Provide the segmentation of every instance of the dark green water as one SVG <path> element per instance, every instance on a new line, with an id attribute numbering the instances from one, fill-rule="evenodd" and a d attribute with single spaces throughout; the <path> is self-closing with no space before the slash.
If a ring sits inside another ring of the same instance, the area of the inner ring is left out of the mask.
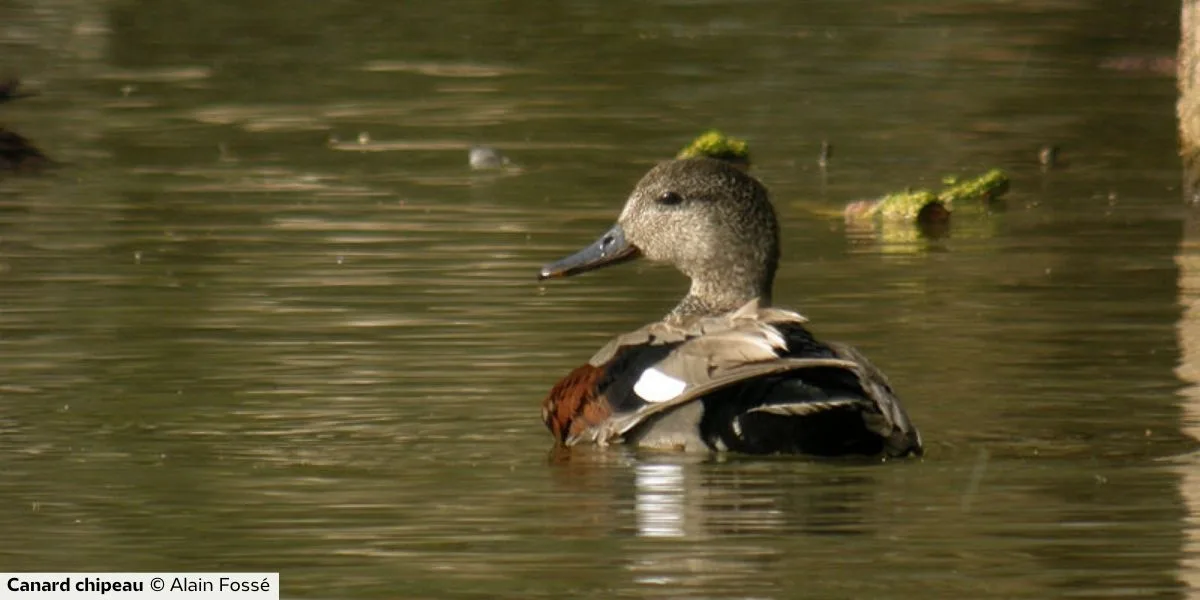
<path id="1" fill-rule="evenodd" d="M 0 179 L 0 568 L 49 571 L 281 571 L 285 598 L 903 598 L 1194 597 L 1200 593 L 1200 463 L 1192 437 L 1200 422 L 1200 237 L 1180 199 L 1172 77 L 1146 67 L 1175 52 L 1176 4 L 1097 1 L 671 2 L 260 2 L 0 0 L 0 72 L 19 72 L 42 97 L 0 107 L 0 120 L 68 165 L 41 176 Z M 636 264 L 539 287 L 536 267 L 589 241 L 613 220 L 628 190 L 648 167 L 712 125 L 746 138 L 783 219 L 785 254 L 776 299 L 807 314 L 820 336 L 856 343 L 892 378 L 929 445 L 925 459 L 887 464 L 585 452 L 565 464 L 551 463 L 538 405 L 550 385 L 612 335 L 662 316 L 686 285 L 676 273 Z M 999 166 L 1014 177 L 1007 213 L 959 219 L 949 239 L 930 244 L 901 231 L 849 232 L 835 213 L 847 202 Z M 473 143 L 496 145 L 524 167 L 519 172 L 471 172 L 465 150 Z M 1035 155 L 1048 142 L 1063 146 L 1064 167 L 1043 173 Z M 836 146 L 827 172 L 815 165 L 823 138 Z"/>

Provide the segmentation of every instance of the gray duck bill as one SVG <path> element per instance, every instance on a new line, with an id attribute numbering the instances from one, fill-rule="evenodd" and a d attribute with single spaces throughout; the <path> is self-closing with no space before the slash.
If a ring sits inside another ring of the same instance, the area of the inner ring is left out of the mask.
<path id="1" fill-rule="evenodd" d="M 621 225 L 617 223 L 597 240 L 581 250 L 563 259 L 543 266 L 538 277 L 539 281 L 554 278 L 566 277 L 592 270 L 625 262 L 640 256 L 640 251 L 626 240 L 625 234 Z"/>

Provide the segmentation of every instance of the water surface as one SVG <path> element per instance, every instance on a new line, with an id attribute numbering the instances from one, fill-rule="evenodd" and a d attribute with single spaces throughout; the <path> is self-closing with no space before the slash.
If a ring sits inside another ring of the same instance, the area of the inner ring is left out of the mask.
<path id="1" fill-rule="evenodd" d="M 1174 53 L 1176 7 L 1109 2 L 844 2 L 470 3 L 97 2 L 0 0 L 0 70 L 20 73 L 42 96 L 0 107 L 0 123 L 33 139 L 65 166 L 40 176 L 0 179 L 0 567 L 13 571 L 281 571 L 285 597 L 896 598 L 1195 597 L 1200 586 L 1200 490 L 1193 437 L 1199 424 L 1196 230 L 1180 199 L 1172 79 L 1155 67 Z M 887 462 L 583 452 L 555 461 L 537 406 L 552 383 L 613 335 L 662 316 L 687 283 L 665 268 L 635 264 L 540 286 L 537 267 L 588 242 L 607 227 L 640 174 L 709 126 L 747 138 L 783 221 L 785 254 L 776 296 L 809 317 L 820 336 L 855 343 L 888 373 L 929 444 L 925 459 Z M 1006 212 L 957 219 L 949 239 L 926 241 L 903 230 L 849 231 L 836 215 L 846 202 L 1002 166 L 1014 177 Z M 477 173 L 466 166 L 471 144 L 498 147 L 521 168 Z M 1043 144 L 1060 144 L 1065 164 L 1044 172 L 1035 157 Z M 823 139 L 836 147 L 828 170 L 815 163 Z"/>

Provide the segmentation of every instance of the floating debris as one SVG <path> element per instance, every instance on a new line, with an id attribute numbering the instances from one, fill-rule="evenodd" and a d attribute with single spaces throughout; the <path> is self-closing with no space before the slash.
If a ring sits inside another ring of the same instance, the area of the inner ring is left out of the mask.
<path id="1" fill-rule="evenodd" d="M 744 169 L 749 168 L 750 164 L 750 157 L 748 143 L 744 140 L 727 136 L 717 130 L 709 130 L 696 138 L 679 152 L 676 157 L 680 159 L 702 157 L 706 157 L 725 161 Z"/>
<path id="2" fill-rule="evenodd" d="M 1038 160 L 1043 170 L 1048 170 L 1058 166 L 1060 149 L 1058 145 L 1046 145 L 1041 148 L 1038 153 Z"/>
<path id="3" fill-rule="evenodd" d="M 469 150 L 469 163 L 472 169 L 479 170 L 492 170 L 509 168 L 514 166 L 511 160 L 495 148 L 487 146 L 472 146 Z"/>
<path id="4" fill-rule="evenodd" d="M 930 236 L 944 234 L 954 210 L 981 207 L 988 210 L 1000 208 L 999 200 L 1009 189 L 1009 179 L 1003 171 L 995 169 L 975 178 L 962 181 L 953 176 L 943 179 L 944 189 L 936 193 L 929 190 L 911 190 L 887 195 L 879 199 L 853 202 L 847 205 L 844 211 L 844 218 L 848 221 L 860 221 L 871 219 L 886 222 L 910 223 L 919 227 Z"/>
<path id="5" fill-rule="evenodd" d="M 936 194 L 928 190 L 913 191 L 909 190 L 904 192 L 889 194 L 879 199 L 858 201 L 848 204 L 845 213 L 848 218 L 878 218 L 889 221 L 901 221 L 916 222 L 918 217 L 927 206 L 938 205 L 945 207 Z"/>
<path id="6" fill-rule="evenodd" d="M 818 164 L 822 169 L 826 168 L 833 155 L 833 145 L 827 141 L 822 141 L 820 151 L 818 158 Z"/>
<path id="7" fill-rule="evenodd" d="M 949 186 L 938 193 L 938 199 L 949 206 L 953 206 L 956 202 L 966 208 L 971 201 L 977 201 L 976 206 L 981 205 L 989 209 L 999 208 L 998 204 L 1002 196 L 1008 192 L 1010 185 L 1010 179 L 1002 170 L 994 169 L 974 179 L 962 180 L 952 176 L 943 179 L 943 184 Z"/>

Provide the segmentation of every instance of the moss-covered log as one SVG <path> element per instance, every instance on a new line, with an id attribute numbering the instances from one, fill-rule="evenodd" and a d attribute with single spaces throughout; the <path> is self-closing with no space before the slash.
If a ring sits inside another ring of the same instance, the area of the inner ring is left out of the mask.
<path id="1" fill-rule="evenodd" d="M 889 194 L 878 199 L 855 202 L 847 205 L 844 213 L 847 220 L 857 220 L 872 219 L 893 222 L 905 222 L 922 226 L 932 226 L 948 222 L 952 211 L 984 212 L 996 207 L 999 200 L 1009 190 L 1009 179 L 1003 171 L 994 169 L 978 177 L 962 180 L 955 177 L 948 177 L 943 180 L 944 188 L 937 192 L 926 189 Z"/>

